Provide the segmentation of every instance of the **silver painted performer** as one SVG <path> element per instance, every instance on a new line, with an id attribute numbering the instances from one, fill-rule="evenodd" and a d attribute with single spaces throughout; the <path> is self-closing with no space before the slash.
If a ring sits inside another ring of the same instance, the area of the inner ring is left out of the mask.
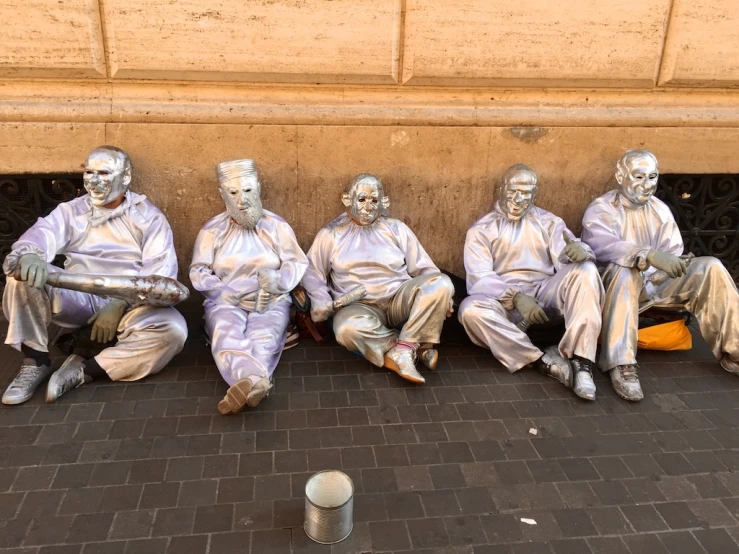
<path id="1" fill-rule="evenodd" d="M 52 322 L 62 327 L 78 328 L 92 322 L 91 340 L 106 344 L 117 336 L 117 343 L 87 361 L 73 353 L 50 378 L 45 400 L 50 403 L 68 391 L 94 378 L 122 381 L 134 381 L 159 371 L 182 349 L 187 336 L 187 327 L 181 314 L 173 308 L 159 308 L 148 305 L 130 306 L 125 300 L 52 287 L 46 284 L 50 272 L 60 271 L 50 264 L 58 254 L 66 255 L 65 272 L 73 274 L 132 276 L 156 275 L 177 279 L 177 263 L 171 231 L 165 215 L 144 196 L 128 190 L 132 179 L 132 166 L 127 153 L 115 147 L 102 146 L 93 150 L 87 158 L 83 179 L 87 195 L 59 205 L 48 216 L 41 218 L 19 238 L 4 261 L 3 270 L 8 277 L 3 299 L 3 309 L 9 325 L 6 343 L 23 352 L 25 357 L 18 375 L 7 389 L 1 401 L 6 404 L 19 404 L 31 398 L 36 389 L 51 372 L 47 327 Z"/>
<path id="2" fill-rule="evenodd" d="M 595 387 L 592 377 L 601 322 L 601 311 L 604 293 L 594 261 L 595 256 L 589 247 L 571 236 L 562 219 L 534 205 L 534 200 L 538 189 L 537 174 L 522 163 L 508 169 L 503 176 L 495 209 L 475 223 L 467 233 L 464 258 L 469 296 L 461 304 L 458 317 L 474 343 L 488 348 L 510 372 L 515 372 L 529 365 L 571 387 L 578 396 L 590 400 L 595 399 Z M 548 349 L 544 352 L 535 347 L 519 325 L 549 322 L 549 316 L 564 317 L 566 330 L 558 349 Z"/>
<path id="3" fill-rule="evenodd" d="M 682 256 L 684 247 L 681 235 L 670 209 L 661 201 L 653 196 L 657 186 L 659 172 L 657 158 L 647 150 L 630 150 L 618 161 L 615 175 L 618 187 L 593 201 L 586 210 L 583 220 L 583 238 L 594 250 L 601 268 L 606 294 L 601 342 L 601 353 L 598 363 L 601 370 L 609 373 L 614 390 L 624 399 L 635 401 L 643 399 L 636 360 L 639 312 L 653 306 L 670 307 L 684 307 L 697 317 L 702 335 L 725 370 L 739 376 L 739 294 L 727 270 L 717 258 Z"/>
<path id="4" fill-rule="evenodd" d="M 351 351 L 360 353 L 375 366 L 391 369 L 407 380 L 416 383 L 426 382 L 415 366 L 418 357 L 428 368 L 435 369 L 439 353 L 433 348 L 439 341 L 443 323 L 452 311 L 453 286 L 450 279 L 439 271 L 411 230 L 402 222 L 385 214 L 389 204 L 380 180 L 371 174 L 360 174 L 352 180 L 341 200 L 347 210 L 319 231 L 308 253 L 310 265 L 302 282 L 311 299 L 311 316 L 314 321 L 324 321 L 333 315 L 333 328 L 337 341 Z M 362 300 L 341 308 L 334 314 L 333 301 L 361 286 L 368 292 Z"/>
<path id="5" fill-rule="evenodd" d="M 222 414 L 237 413 L 246 406 L 256 407 L 272 388 L 271 379 L 280 358 L 289 321 L 291 302 L 289 293 L 301 280 L 308 265 L 307 258 L 301 249 L 289 224 L 279 216 L 262 208 L 259 172 L 254 160 L 243 159 L 219 163 L 216 169 L 219 184 L 219 191 L 227 210 L 208 221 L 197 236 L 190 272 L 193 287 L 204 294 L 206 330 L 211 340 L 213 357 L 222 376 L 229 386 L 228 392 L 217 408 Z"/>

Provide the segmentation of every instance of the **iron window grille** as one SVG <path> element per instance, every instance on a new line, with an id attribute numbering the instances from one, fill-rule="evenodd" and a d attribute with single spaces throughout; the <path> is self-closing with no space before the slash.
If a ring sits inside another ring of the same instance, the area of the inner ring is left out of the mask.
<path id="1" fill-rule="evenodd" d="M 721 260 L 731 275 L 735 282 L 739 282 L 739 175 L 715 174 L 688 175 L 683 174 L 668 174 L 660 176 L 656 196 L 662 200 L 669 206 L 675 217 L 683 238 L 686 252 L 691 252 L 697 256 L 712 256 Z"/>
<path id="2" fill-rule="evenodd" d="M 56 175 L 40 174 L 28 174 L 24 175 L 0 175 L 0 263 L 4 260 L 14 242 L 41 217 L 47 216 L 58 204 L 72 199 L 85 193 L 81 174 L 60 174 Z M 0 294 L 5 286 L 5 276 L 0 270 Z M 54 261 L 58 264 L 64 259 L 61 257 Z"/>

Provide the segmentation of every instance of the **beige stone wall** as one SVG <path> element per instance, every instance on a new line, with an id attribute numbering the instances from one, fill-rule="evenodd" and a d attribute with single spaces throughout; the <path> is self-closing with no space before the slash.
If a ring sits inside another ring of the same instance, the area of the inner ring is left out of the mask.
<path id="1" fill-rule="evenodd" d="M 4 0 L 0 8 L 0 173 L 76 171 L 93 146 L 108 142 L 129 150 L 135 163 L 135 185 L 166 211 L 175 230 L 181 264 L 186 268 L 197 229 L 222 208 L 215 192 L 213 166 L 224 159 L 245 156 L 257 158 L 264 173 L 266 205 L 289 219 L 306 249 L 319 227 L 341 210 L 338 194 L 353 174 L 372 171 L 386 181 L 394 214 L 410 224 L 440 266 L 462 275 L 462 247 L 467 226 L 490 209 L 495 182 L 510 163 L 526 162 L 539 171 L 542 184 L 540 204 L 564 216 L 575 231 L 587 202 L 610 187 L 614 161 L 628 148 L 648 147 L 658 154 L 663 172 L 739 172 L 739 3 L 735 0 L 610 0 L 551 1 L 309 0 L 139 0 Z"/>

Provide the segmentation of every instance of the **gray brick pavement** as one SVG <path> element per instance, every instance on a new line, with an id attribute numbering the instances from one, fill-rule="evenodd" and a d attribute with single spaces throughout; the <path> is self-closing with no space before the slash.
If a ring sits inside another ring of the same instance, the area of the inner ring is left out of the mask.
<path id="1" fill-rule="evenodd" d="M 453 337 L 441 349 L 440 369 L 421 387 L 412 386 L 335 346 L 319 347 L 308 341 L 285 354 L 278 369 L 274 393 L 259 409 L 231 417 L 220 416 L 215 409 L 226 388 L 195 328 L 185 350 L 160 374 L 139 383 L 92 383 L 68 394 L 56 405 L 46 406 L 41 393 L 24 406 L 0 408 L 0 552 L 32 554 L 151 553 L 321 553 L 403 552 L 447 554 L 660 554 L 706 554 L 739 552 L 739 379 L 723 372 L 699 339 L 691 352 L 640 354 L 645 401 L 629 405 L 616 397 L 603 377 L 597 375 L 598 401 L 585 404 L 555 382 L 529 371 L 510 376 L 485 352 Z M 328 468 L 343 468 L 355 482 L 355 529 L 348 540 L 330 548 L 311 543 L 302 532 L 303 484 L 313 472 Z M 4 348 L 0 368 L 0 386 L 13 378 L 20 356 Z M 522 524 L 521 517 L 537 520 L 537 525 Z"/>

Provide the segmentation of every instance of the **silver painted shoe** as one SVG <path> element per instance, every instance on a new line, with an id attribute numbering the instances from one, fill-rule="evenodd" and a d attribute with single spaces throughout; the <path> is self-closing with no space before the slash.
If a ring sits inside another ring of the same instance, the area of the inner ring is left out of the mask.
<path id="1" fill-rule="evenodd" d="M 643 399 L 644 395 L 637 375 L 638 366 L 635 364 L 631 365 L 626 365 L 618 366 L 609 372 L 614 391 L 622 398 L 629 401 L 639 401 Z"/>
<path id="2" fill-rule="evenodd" d="M 241 411 L 246 404 L 248 396 L 253 386 L 251 379 L 247 378 L 238 381 L 228 389 L 225 396 L 218 404 L 218 411 L 224 415 L 235 414 Z"/>
<path id="3" fill-rule="evenodd" d="M 593 379 L 593 368 L 594 364 L 589 360 L 578 358 L 569 359 L 572 370 L 574 379 L 573 388 L 573 392 L 579 397 L 590 401 L 595 400 L 596 394 L 596 388 Z"/>
<path id="4" fill-rule="evenodd" d="M 8 405 L 15 405 L 23 403 L 30 399 L 33 395 L 38 387 L 52 372 L 50 365 L 45 365 L 37 366 L 33 359 L 27 358 L 23 360 L 19 373 L 11 383 L 10 383 L 2 397 L 2 403 Z"/>
<path id="5" fill-rule="evenodd" d="M 265 378 L 261 378 L 257 383 L 253 384 L 251 391 L 248 393 L 246 403 L 248 406 L 253 408 L 258 406 L 263 399 L 268 396 L 273 386 L 269 379 Z"/>
<path id="6" fill-rule="evenodd" d="M 412 349 L 392 347 L 385 355 L 384 360 L 385 367 L 393 371 L 404 379 L 414 383 L 421 384 L 425 383 L 425 379 L 418 371 L 415 366 L 415 353 Z"/>
<path id="7" fill-rule="evenodd" d="M 431 370 L 436 370 L 437 365 L 438 361 L 439 355 L 437 350 L 433 348 L 428 348 L 419 352 L 418 357 L 425 367 Z"/>
<path id="8" fill-rule="evenodd" d="M 572 368 L 567 360 L 561 356 L 556 346 L 550 346 L 545 349 L 542 357 L 534 363 L 535 367 L 542 373 L 556 379 L 567 387 L 572 389 L 573 375 Z"/>
<path id="9" fill-rule="evenodd" d="M 238 413 L 248 406 L 252 408 L 257 407 L 262 400 L 268 395 L 273 386 L 269 379 L 265 378 L 261 378 L 257 383 L 252 383 L 251 379 L 247 378 L 239 381 L 230 387 L 223 399 L 219 402 L 218 407 L 219 412 L 224 415 L 234 414 Z"/>
<path id="10" fill-rule="evenodd" d="M 84 358 L 75 354 L 69 356 L 58 370 L 52 374 L 47 386 L 46 397 L 46 402 L 51 403 L 55 401 L 65 393 L 84 384 L 87 379 L 84 373 Z"/>
<path id="11" fill-rule="evenodd" d="M 725 354 L 722 359 L 720 363 L 723 369 L 732 374 L 739 376 L 739 362 L 734 361 L 729 358 L 728 354 Z"/>

